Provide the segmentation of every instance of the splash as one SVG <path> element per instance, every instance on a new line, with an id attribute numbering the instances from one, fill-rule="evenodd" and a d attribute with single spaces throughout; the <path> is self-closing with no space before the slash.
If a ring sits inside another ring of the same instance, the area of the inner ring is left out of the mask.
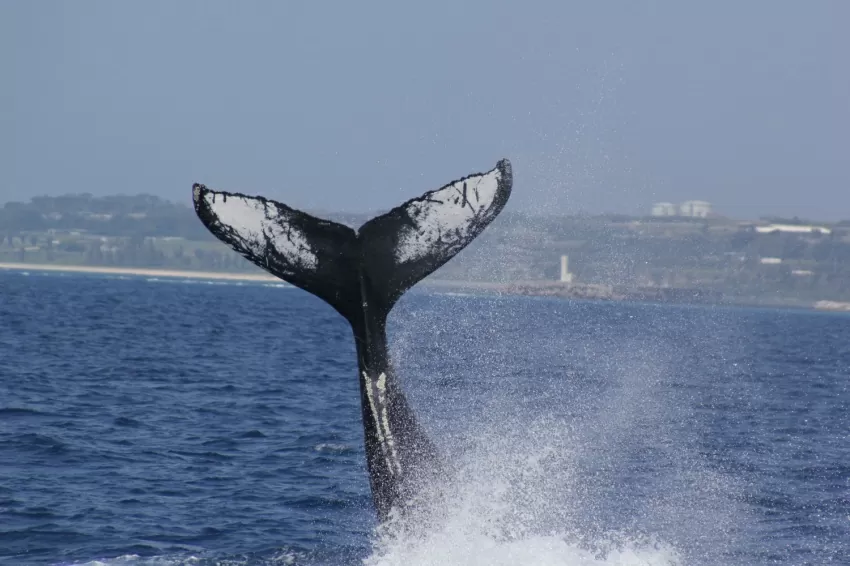
<path id="1" fill-rule="evenodd" d="M 676 548 L 651 536 L 631 535 L 616 532 L 594 533 L 583 524 L 574 508 L 564 503 L 564 499 L 580 497 L 580 493 L 564 473 L 571 455 L 561 452 L 560 443 L 534 446 L 531 450 L 515 450 L 516 437 L 495 436 L 477 444 L 452 472 L 452 482 L 434 488 L 424 499 L 431 503 L 416 510 L 414 520 L 392 520 L 378 529 L 372 555 L 363 561 L 364 566 L 490 565 L 590 566 L 681 566 L 685 564 Z M 554 490 L 553 481 L 557 477 L 561 496 Z M 544 429 L 535 427 L 534 434 L 544 433 Z"/>
<path id="2" fill-rule="evenodd" d="M 467 564 L 568 566 L 601 565 L 691 566 L 729 563 L 736 550 L 736 533 L 746 518 L 739 506 L 740 486 L 704 459 L 698 430 L 691 427 L 693 412 L 689 389 L 670 386 L 675 379 L 673 352 L 653 337 L 639 334 L 609 342 L 592 334 L 571 336 L 568 348 L 562 335 L 546 329 L 526 329 L 528 338 L 510 332 L 510 321 L 498 319 L 468 327 L 463 311 L 451 334 L 454 348 L 468 354 L 464 365 L 451 368 L 457 373 L 442 381 L 429 377 L 430 367 L 422 367 L 420 380 L 410 381 L 430 415 L 429 423 L 455 466 L 448 478 L 432 490 L 410 529 L 399 522 L 384 526 L 375 534 L 372 553 L 363 566 L 402 566 Z M 402 361 L 415 357 L 421 347 L 446 351 L 439 332 L 430 344 L 413 338 L 440 324 L 421 311 L 408 307 L 409 323 L 396 334 L 394 355 Z M 528 363 L 506 362 L 503 352 Z M 504 370 L 519 365 L 529 368 L 527 373 Z M 500 332 L 510 334 L 510 344 L 500 343 Z M 417 381 L 427 382 L 429 387 L 416 387 Z M 548 359 L 545 368 L 534 361 Z M 474 304 L 483 313 L 483 301 Z"/>
<path id="3" fill-rule="evenodd" d="M 471 566 L 508 566 L 527 565 L 550 566 L 671 566 L 680 564 L 675 552 L 658 546 L 634 544 L 614 545 L 596 550 L 584 549 L 578 544 L 557 536 L 540 536 L 512 542 L 498 542 L 486 537 L 471 538 L 453 533 L 446 533 L 442 536 L 436 536 L 417 545 L 400 544 L 386 548 L 363 562 L 368 566 L 389 566 L 403 564 L 407 566 L 445 565 L 460 564 Z"/>

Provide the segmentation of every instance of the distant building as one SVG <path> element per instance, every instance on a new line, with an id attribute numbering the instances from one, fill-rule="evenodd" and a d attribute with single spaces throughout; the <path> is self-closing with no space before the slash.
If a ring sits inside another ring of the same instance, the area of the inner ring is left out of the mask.
<path id="1" fill-rule="evenodd" d="M 569 272 L 568 267 L 568 255 L 562 255 L 561 260 L 560 281 L 566 283 L 571 283 L 573 279 L 573 274 Z"/>
<path id="2" fill-rule="evenodd" d="M 768 225 L 755 227 L 756 231 L 760 233 L 785 232 L 794 233 L 815 233 L 830 234 L 832 230 L 827 227 L 807 225 L 783 224 L 770 224 Z"/>
<path id="3" fill-rule="evenodd" d="M 711 204 L 705 201 L 692 200 L 684 202 L 680 206 L 680 215 L 686 217 L 704 218 L 710 215 L 711 211 Z"/>
<path id="4" fill-rule="evenodd" d="M 665 202 L 660 202 L 654 204 L 651 211 L 651 215 L 656 217 L 671 216 L 677 216 L 677 207 L 673 203 Z"/>
<path id="5" fill-rule="evenodd" d="M 660 202 L 656 203 L 652 206 L 651 213 L 652 217 L 690 217 L 705 218 L 711 214 L 711 204 L 705 201 L 691 200 L 678 205 L 668 202 Z"/>

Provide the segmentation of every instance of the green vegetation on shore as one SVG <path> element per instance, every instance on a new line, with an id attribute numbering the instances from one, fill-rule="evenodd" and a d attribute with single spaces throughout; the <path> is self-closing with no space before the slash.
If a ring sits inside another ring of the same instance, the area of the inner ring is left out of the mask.
<path id="1" fill-rule="evenodd" d="M 160 268 L 252 273 L 261 271 L 212 237 L 198 220 L 190 207 L 150 196 L 114 196 L 97 198 L 84 194 L 34 198 L 28 203 L 7 203 L 0 211 L 0 262 L 71 265 Z"/>
<path id="2" fill-rule="evenodd" d="M 829 224 L 806 222 L 796 219 L 769 219 L 747 222 L 718 218 L 595 216 L 541 217 L 505 212 L 477 241 L 439 271 L 439 279 L 474 282 L 523 283 L 558 280 L 561 255 L 569 255 L 569 268 L 576 281 L 651 296 L 658 290 L 694 290 L 705 296 L 745 297 L 751 302 L 782 303 L 850 300 L 850 222 Z M 197 219 L 189 206 L 145 195 L 101 197 L 83 194 L 35 198 L 27 203 L 8 203 L 0 209 L 0 262 L 179 269 L 247 273 L 262 272 L 211 236 Z M 816 224 L 817 231 L 766 230 L 764 226 L 772 223 L 790 225 Z M 366 220 L 366 216 L 336 217 L 354 225 Z"/>

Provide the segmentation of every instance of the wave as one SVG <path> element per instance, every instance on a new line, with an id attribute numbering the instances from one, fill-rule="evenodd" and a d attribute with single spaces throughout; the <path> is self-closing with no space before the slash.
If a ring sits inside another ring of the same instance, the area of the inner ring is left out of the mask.
<path id="1" fill-rule="evenodd" d="M 54 566 L 285 566 L 303 563 L 304 554 L 286 549 L 281 549 L 268 556 L 260 557 L 250 556 L 214 557 L 192 554 L 157 556 L 144 557 L 136 554 L 127 554 L 111 558 L 96 559 L 84 561 L 59 563 Z"/>
<path id="2" fill-rule="evenodd" d="M 57 415 L 33 409 L 18 407 L 0 407 L 0 417 L 52 417 Z"/>
<path id="3" fill-rule="evenodd" d="M 352 447 L 344 444 L 330 443 L 322 443 L 315 446 L 314 449 L 317 452 L 325 453 L 342 454 L 347 454 L 354 453 L 355 449 Z"/>

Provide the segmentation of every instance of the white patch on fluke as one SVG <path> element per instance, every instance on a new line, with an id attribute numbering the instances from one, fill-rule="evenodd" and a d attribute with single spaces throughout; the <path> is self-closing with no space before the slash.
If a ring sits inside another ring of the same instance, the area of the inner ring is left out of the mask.
<path id="1" fill-rule="evenodd" d="M 266 251 L 268 241 L 275 251 L 292 264 L 302 268 L 315 269 L 317 265 L 317 258 L 304 234 L 291 226 L 289 216 L 286 211 L 280 209 L 274 203 L 253 198 L 207 192 L 204 198 L 211 211 L 221 224 L 231 229 L 247 249 L 257 256 L 262 256 Z"/>
<path id="2" fill-rule="evenodd" d="M 400 236 L 395 252 L 395 258 L 400 263 L 417 260 L 433 252 L 435 245 L 440 243 L 449 248 L 460 243 L 464 244 L 469 240 L 469 235 L 480 223 L 493 215 L 493 208 L 502 174 L 497 167 L 489 173 L 470 177 L 447 186 L 407 205 L 407 211 L 414 223 L 413 227 L 406 228 Z"/>

